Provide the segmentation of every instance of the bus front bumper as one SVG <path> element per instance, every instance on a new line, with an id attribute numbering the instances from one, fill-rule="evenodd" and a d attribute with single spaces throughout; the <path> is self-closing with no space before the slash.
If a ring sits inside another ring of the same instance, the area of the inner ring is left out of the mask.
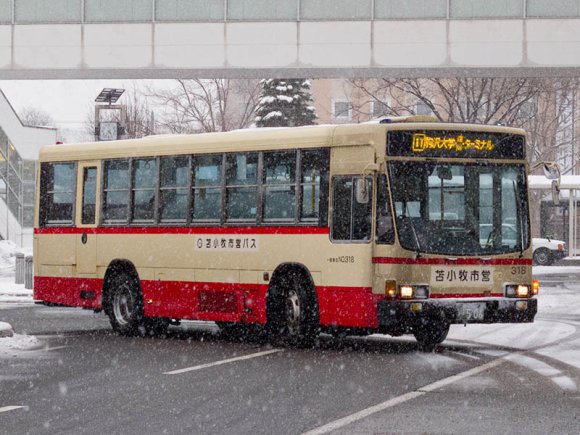
<path id="1" fill-rule="evenodd" d="M 483 323 L 523 323 L 532 322 L 537 312 L 537 299 L 489 298 L 488 299 L 452 300 L 435 300 L 431 299 L 406 301 L 378 301 L 378 319 L 379 327 L 383 329 L 410 330 L 425 319 L 440 320 L 452 324 Z"/>

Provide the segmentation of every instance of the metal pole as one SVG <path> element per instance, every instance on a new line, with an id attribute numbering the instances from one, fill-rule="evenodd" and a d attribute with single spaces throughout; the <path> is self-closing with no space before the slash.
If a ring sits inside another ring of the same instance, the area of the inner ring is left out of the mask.
<path id="1" fill-rule="evenodd" d="M 574 256 L 576 254 L 575 231 L 576 212 L 575 195 L 575 189 L 569 189 L 569 197 L 568 220 L 569 229 L 568 234 L 568 252 L 570 256 Z"/>

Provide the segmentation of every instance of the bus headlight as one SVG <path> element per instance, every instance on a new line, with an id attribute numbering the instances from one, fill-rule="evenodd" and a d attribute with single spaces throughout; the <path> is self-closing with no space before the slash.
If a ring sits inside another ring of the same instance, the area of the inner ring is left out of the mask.
<path id="1" fill-rule="evenodd" d="M 526 298 L 531 296 L 530 286 L 521 284 L 508 284 L 505 288 L 505 297 L 511 297 Z"/>
<path id="2" fill-rule="evenodd" d="M 427 299 L 429 296 L 429 285 L 401 285 L 399 288 L 399 295 L 401 299 Z"/>

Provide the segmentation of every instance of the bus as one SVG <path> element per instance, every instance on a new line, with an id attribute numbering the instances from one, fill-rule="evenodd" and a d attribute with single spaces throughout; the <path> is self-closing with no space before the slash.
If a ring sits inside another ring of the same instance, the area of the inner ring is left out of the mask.
<path id="1" fill-rule="evenodd" d="M 219 133 L 150 137 L 132 140 L 49 146 L 41 148 L 34 230 L 34 298 L 37 303 L 104 311 L 114 330 L 123 335 L 158 334 L 182 320 L 214 321 L 223 329 L 254 325 L 273 339 L 286 343 L 312 343 L 320 333 L 414 335 L 421 346 L 433 346 L 445 340 L 451 324 L 533 322 L 537 309 L 538 281 L 533 282 L 525 133 L 519 129 L 497 126 L 440 123 L 430 117 L 387 118 L 377 123 L 241 130 Z"/>

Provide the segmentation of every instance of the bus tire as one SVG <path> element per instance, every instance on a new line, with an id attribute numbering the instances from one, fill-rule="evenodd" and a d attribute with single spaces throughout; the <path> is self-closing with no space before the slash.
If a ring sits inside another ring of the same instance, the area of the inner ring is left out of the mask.
<path id="1" fill-rule="evenodd" d="M 320 328 L 319 324 L 318 309 L 314 287 L 301 273 L 292 269 L 289 274 L 285 274 L 274 286 L 273 291 L 268 300 L 269 308 L 267 329 L 268 335 L 275 345 L 310 347 L 315 344 Z"/>
<path id="2" fill-rule="evenodd" d="M 448 322 L 441 320 L 428 320 L 415 327 L 413 333 L 421 349 L 429 351 L 433 349 L 437 345 L 443 342 L 447 336 L 449 331 L 450 325 Z"/>
<path id="3" fill-rule="evenodd" d="M 145 331 L 143 300 L 138 280 L 126 271 L 120 271 L 113 276 L 109 283 L 107 294 L 107 302 L 105 311 L 109 318 L 112 327 L 115 332 L 125 336 L 143 335 Z"/>

